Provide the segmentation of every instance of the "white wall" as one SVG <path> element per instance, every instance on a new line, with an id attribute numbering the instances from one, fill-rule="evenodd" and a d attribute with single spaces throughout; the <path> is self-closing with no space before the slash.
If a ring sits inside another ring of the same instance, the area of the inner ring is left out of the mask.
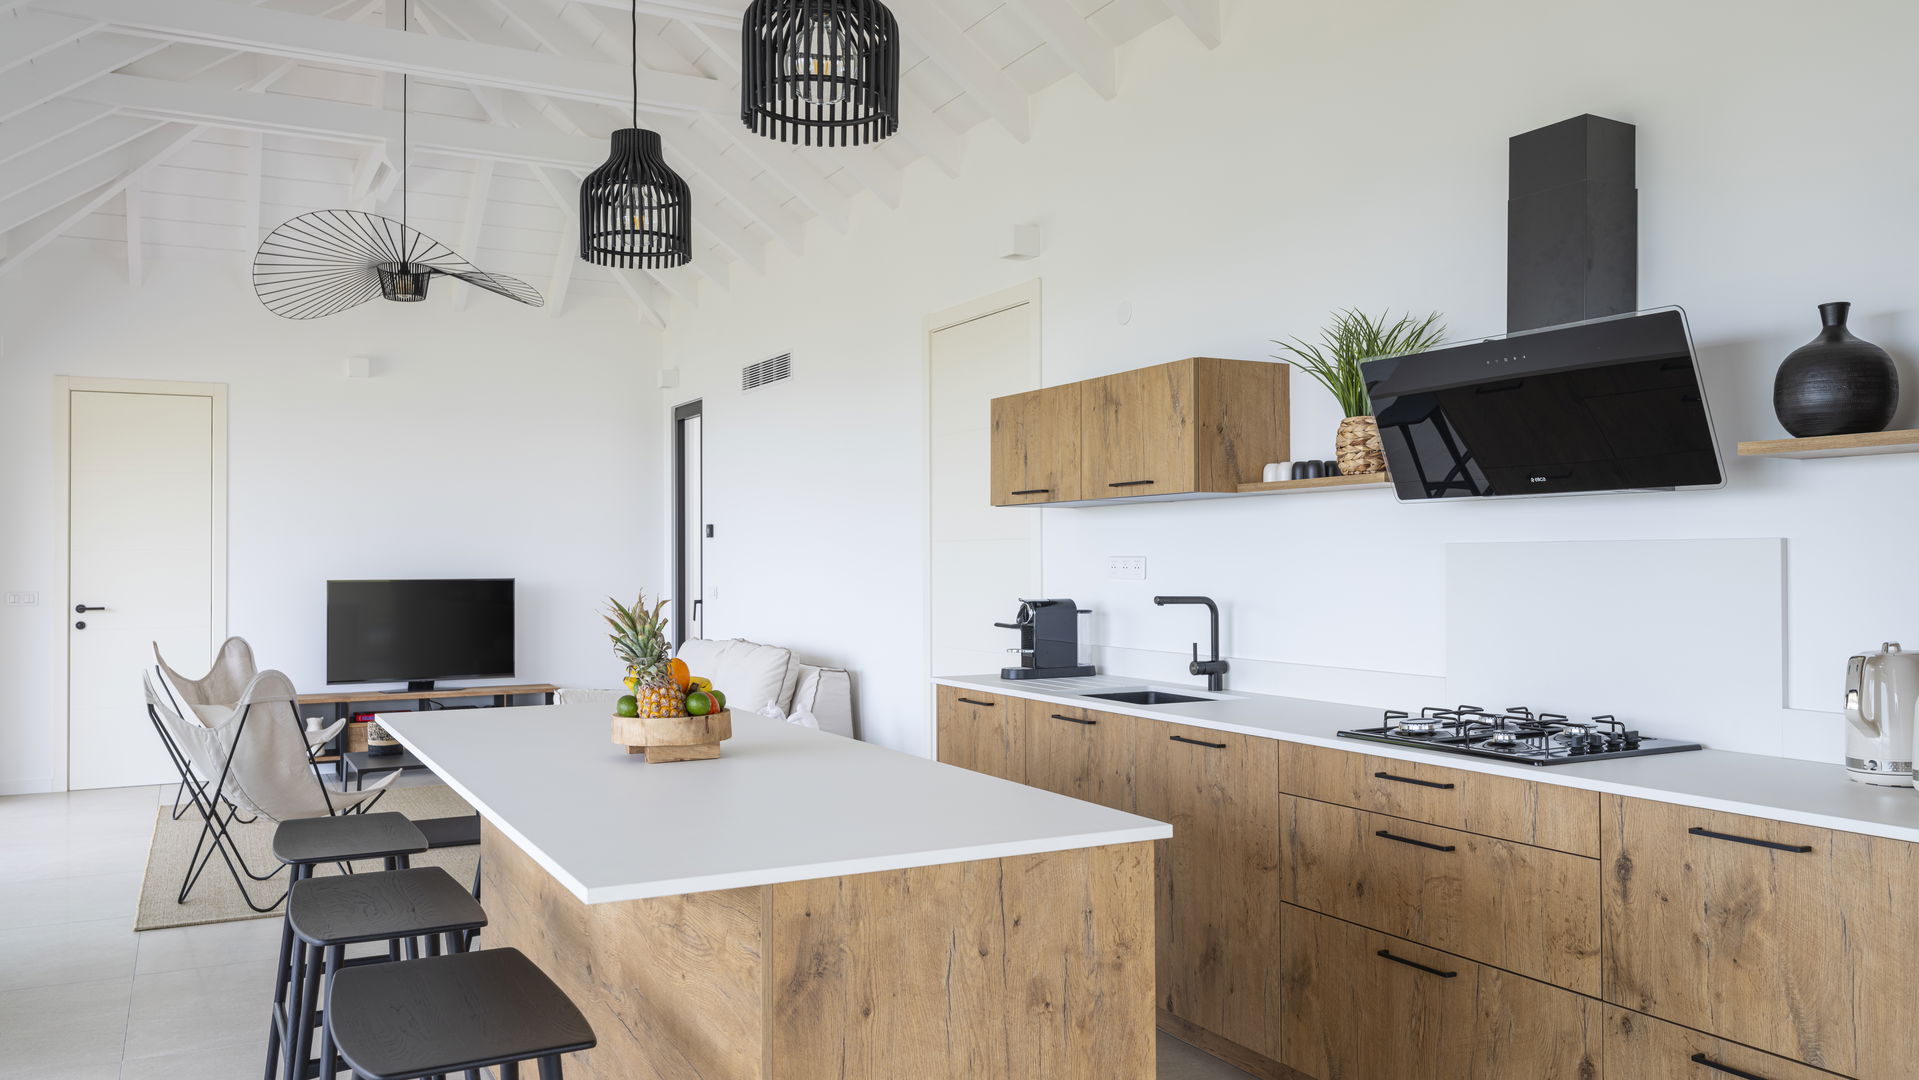
<path id="1" fill-rule="evenodd" d="M 663 546 L 662 420 L 649 408 L 660 352 L 657 332 L 638 325 L 632 305 L 576 299 L 559 318 L 481 293 L 460 313 L 451 308 L 456 285 L 444 278 L 422 306 L 375 303 L 329 319 L 289 323 L 262 310 L 235 261 L 149 261 L 147 284 L 133 289 L 114 250 L 66 241 L 43 252 L 0 290 L 0 506 L 0 589 L 38 591 L 37 608 L 0 608 L 0 794 L 62 786 L 65 727 L 58 708 L 67 636 L 54 505 L 53 375 L 219 382 L 229 386 L 229 631 L 249 638 L 261 663 L 285 670 L 304 691 L 324 686 L 324 581 L 331 577 L 508 576 L 519 579 L 519 680 L 607 686 L 619 678 L 595 610 L 606 596 L 658 585 Z M 374 357 L 371 379 L 344 378 L 344 357 Z M 129 673 L 130 720 L 142 734 L 137 680 Z"/>
<path id="2" fill-rule="evenodd" d="M 1815 331 L 1818 301 L 1852 299 L 1857 331 L 1908 358 L 1919 357 L 1919 305 L 1911 259 L 1919 244 L 1919 146 L 1912 142 L 1909 50 L 1919 33 L 1919 7 L 1902 0 L 1623 2 L 1605 6 L 1494 0 L 1300 5 L 1228 0 L 1226 45 L 1209 53 L 1171 22 L 1122 51 L 1122 94 L 1108 103 L 1071 79 L 1036 99 L 1033 140 L 1022 147 L 988 126 L 971 135 L 961 180 L 916 166 L 898 213 L 865 201 L 847 237 L 813 231 L 808 251 L 675 315 L 666 347 L 688 378 L 672 398 L 706 397 L 709 513 L 719 526 L 712 630 L 792 644 L 859 673 L 864 730 L 879 742 L 916 751 L 930 746 L 924 663 L 924 316 L 1037 275 L 1044 279 L 1045 381 L 1051 384 L 1193 355 L 1265 358 L 1272 337 L 1313 334 L 1333 307 L 1440 309 L 1458 337 L 1503 331 L 1506 143 L 1511 135 L 1588 111 L 1638 125 L 1642 304 L 1688 308 L 1724 443 L 1779 435 L 1768 405 L 1773 366 Z M 1443 696 L 1445 543 L 1488 540 L 1785 536 L 1788 704 L 1804 710 L 1832 710 L 1845 655 L 1888 638 L 1919 637 L 1919 577 L 1909 561 L 1919 457 L 1733 464 L 1725 492 L 1406 507 L 1364 493 L 1046 512 L 1046 590 L 1094 608 L 1102 662 L 1113 670 L 1173 678 L 1201 615 L 1151 607 L 1153 592 L 1210 593 L 1226 602 L 1235 686 L 1403 705 Z M 1777 752 L 1835 758 L 1838 730 L 1827 713 L 1753 717 Z M 1295 456 L 1330 456 L 1336 410 L 1303 380 L 1295 384 Z M 795 381 L 743 396 L 736 388 L 740 364 L 792 350 Z M 1044 225 L 1047 254 L 1028 264 L 996 261 L 994 247 L 1018 221 Z M 1104 581 L 1105 554 L 1147 555 L 1147 582 Z M 1580 612 L 1537 612 L 1542 632 Z"/>

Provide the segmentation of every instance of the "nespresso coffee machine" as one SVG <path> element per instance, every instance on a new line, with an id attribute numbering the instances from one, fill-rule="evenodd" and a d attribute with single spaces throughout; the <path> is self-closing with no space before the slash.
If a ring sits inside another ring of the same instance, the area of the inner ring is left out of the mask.
<path id="1" fill-rule="evenodd" d="M 1007 679 L 1041 679 L 1091 676 L 1097 674 L 1094 666 L 1079 664 L 1078 615 L 1090 613 L 1087 609 L 1079 609 L 1071 599 L 1023 599 L 1014 623 L 994 623 L 998 627 L 1020 631 L 1019 665 L 1002 669 L 1001 677 Z"/>

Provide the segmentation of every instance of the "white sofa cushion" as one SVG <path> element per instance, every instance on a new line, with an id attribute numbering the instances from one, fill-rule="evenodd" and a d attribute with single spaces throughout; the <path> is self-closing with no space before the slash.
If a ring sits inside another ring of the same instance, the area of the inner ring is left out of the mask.
<path id="1" fill-rule="evenodd" d="M 692 674 L 710 679 L 714 687 L 726 695 L 728 708 L 752 713 L 770 702 L 789 712 L 794 691 L 799 679 L 799 666 L 788 649 L 737 639 L 719 641 L 692 639 L 682 643 L 677 654 L 688 666 Z"/>
<path id="2" fill-rule="evenodd" d="M 850 738 L 854 737 L 850 679 L 847 671 L 802 665 L 800 681 L 795 691 L 791 712 L 796 715 L 805 714 L 815 718 L 819 729 Z"/>

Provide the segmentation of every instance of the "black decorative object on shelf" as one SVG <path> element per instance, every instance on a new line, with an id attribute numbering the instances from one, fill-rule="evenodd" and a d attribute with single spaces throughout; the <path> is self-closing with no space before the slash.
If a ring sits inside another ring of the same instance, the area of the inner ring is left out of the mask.
<path id="1" fill-rule="evenodd" d="M 897 132 L 900 112 L 900 34 L 894 15 L 878 0 L 754 0 L 743 17 L 741 119 L 751 131 L 780 141 L 807 146 L 858 146 L 879 141 Z"/>
<path id="2" fill-rule="evenodd" d="M 1819 305 L 1824 326 L 1817 337 L 1789 355 L 1777 371 L 1774 387 L 1774 410 L 1782 426 L 1795 438 L 1876 432 L 1887 429 L 1900 403 L 1897 370 L 1887 351 L 1852 334 L 1847 326 L 1850 302 L 1832 302 Z"/>
<path id="3" fill-rule="evenodd" d="M 543 299 L 536 289 L 514 277 L 484 272 L 451 249 L 407 225 L 408 98 L 410 79 L 402 74 L 402 143 L 399 157 L 401 208 L 400 221 L 358 210 L 322 210 L 299 215 L 276 227 L 262 242 L 255 255 L 252 274 L 257 296 L 268 310 L 287 319 L 306 320 L 338 314 L 377 297 L 396 302 L 425 301 L 433 275 L 444 274 L 528 306 L 543 307 Z M 410 2 L 403 11 L 403 28 L 410 29 Z"/>
<path id="4" fill-rule="evenodd" d="M 690 188 L 665 162 L 660 134 L 638 127 L 637 0 L 632 8 L 634 98 L 632 127 L 612 132 L 610 158 L 584 179 L 580 189 L 580 257 L 589 263 L 622 268 L 664 269 L 686 265 L 692 258 Z"/>

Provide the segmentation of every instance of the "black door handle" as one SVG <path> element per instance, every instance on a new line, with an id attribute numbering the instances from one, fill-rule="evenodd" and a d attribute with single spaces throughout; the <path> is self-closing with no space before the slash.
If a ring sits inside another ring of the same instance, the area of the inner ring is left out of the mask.
<path id="1" fill-rule="evenodd" d="M 103 611 L 107 609 L 102 606 L 91 606 L 83 604 L 77 604 L 74 610 L 78 613 L 84 614 L 89 611 Z"/>
<path id="2" fill-rule="evenodd" d="M 1375 831 L 1375 836 L 1414 846 L 1441 852 L 1452 852 L 1456 851 L 1456 846 L 1435 844 L 1425 841 L 1397 835 L 1385 830 Z"/>
<path id="3" fill-rule="evenodd" d="M 1456 785 L 1452 783 L 1443 783 L 1399 776 L 1383 772 L 1375 772 L 1373 777 L 1399 783 L 1439 789 L 1454 789 Z"/>
<path id="4" fill-rule="evenodd" d="M 75 629 L 80 630 L 84 630 L 87 625 L 85 621 L 76 621 L 75 625 Z"/>
<path id="5" fill-rule="evenodd" d="M 1173 741 L 1215 749 L 1223 749 L 1229 744 L 1208 742 L 1189 738 L 1182 736 L 1175 735 L 1168 738 Z"/>
<path id="6" fill-rule="evenodd" d="M 1689 834 L 1696 836 L 1739 843 L 1768 849 L 1791 853 L 1810 853 L 1815 849 L 1810 845 L 1791 845 L 1730 834 L 1715 832 L 1698 827 L 1688 829 Z"/>
<path id="7" fill-rule="evenodd" d="M 1702 1053 L 1696 1053 L 1689 1059 L 1694 1063 L 1704 1066 L 1712 1070 L 1744 1080 L 1768 1080 L 1768 1078 L 1717 1062 Z"/>
<path id="8" fill-rule="evenodd" d="M 1075 717 L 1062 714 L 1052 714 L 1052 718 L 1086 726 L 1096 726 L 1099 721 L 1090 719 Z"/>
<path id="9" fill-rule="evenodd" d="M 995 707 L 997 703 L 993 702 L 970 699 L 962 697 L 955 699 L 960 703 L 976 706 L 985 707 Z"/>
<path id="10" fill-rule="evenodd" d="M 1457 977 L 1458 972 L 1446 971 L 1432 967 L 1407 959 L 1396 956 L 1386 949 L 1381 949 L 1375 955 L 1432 975 L 1448 979 Z"/>

